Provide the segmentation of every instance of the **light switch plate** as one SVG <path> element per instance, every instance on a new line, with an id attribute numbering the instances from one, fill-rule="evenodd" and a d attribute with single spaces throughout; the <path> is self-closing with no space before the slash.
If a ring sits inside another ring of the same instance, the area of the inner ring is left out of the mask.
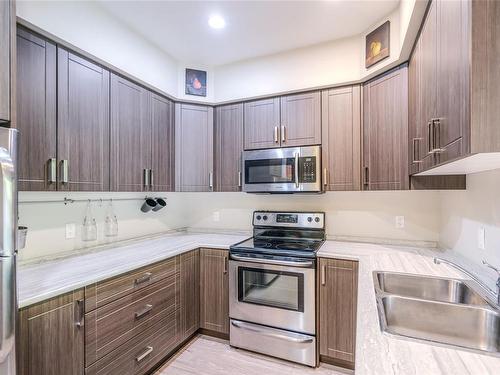
<path id="1" fill-rule="evenodd" d="M 485 250 L 485 229 L 482 227 L 481 226 L 478 230 L 478 239 L 477 237 L 478 243 L 478 248 L 482 250 Z"/>
<path id="2" fill-rule="evenodd" d="M 76 237 L 76 224 L 74 223 L 67 223 L 65 227 L 66 233 L 65 235 L 66 239 L 72 239 Z"/>
<path id="3" fill-rule="evenodd" d="M 405 217 L 403 216 L 396 216 L 395 219 L 395 227 L 399 229 L 401 229 L 405 227 Z"/>

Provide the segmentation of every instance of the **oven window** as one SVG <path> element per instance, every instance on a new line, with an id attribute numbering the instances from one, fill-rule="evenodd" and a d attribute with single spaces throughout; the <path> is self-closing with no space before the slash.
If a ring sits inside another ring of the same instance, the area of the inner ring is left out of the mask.
<path id="1" fill-rule="evenodd" d="M 295 179 L 294 164 L 296 159 L 292 158 L 277 158 L 279 159 L 245 160 L 245 184 L 260 184 L 283 183 L 293 183 Z"/>
<path id="2" fill-rule="evenodd" d="M 238 301 L 243 302 L 301 312 L 304 312 L 304 275 L 300 273 L 286 272 L 243 267 L 238 267 Z"/>

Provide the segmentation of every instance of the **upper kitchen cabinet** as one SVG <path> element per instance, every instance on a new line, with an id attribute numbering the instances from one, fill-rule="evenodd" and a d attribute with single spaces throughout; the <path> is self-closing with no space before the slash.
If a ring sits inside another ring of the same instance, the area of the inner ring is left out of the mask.
<path id="1" fill-rule="evenodd" d="M 326 90 L 322 91 L 322 138 L 323 184 L 325 190 L 360 190 L 361 174 L 360 168 L 361 164 L 361 94 L 360 86 L 353 86 Z"/>
<path id="2" fill-rule="evenodd" d="M 122 77 L 112 74 L 111 81 L 111 191 L 150 191 L 150 175 L 152 167 L 152 133 L 150 103 L 151 96 L 149 91 Z"/>
<path id="3" fill-rule="evenodd" d="M 14 107 L 14 89 L 15 53 L 15 43 L 16 39 L 15 34 L 15 4 L 14 0 L 5 0 L 0 2 L 0 123 L 6 122 L 10 122 L 15 112 Z"/>
<path id="4" fill-rule="evenodd" d="M 244 104 L 244 146 L 245 150 L 281 147 L 279 134 L 280 130 L 280 102 L 279 98 L 266 99 L 250 102 Z"/>
<path id="5" fill-rule="evenodd" d="M 18 173 L 19 183 L 19 190 L 30 190 L 39 191 L 56 189 L 57 181 L 56 136 L 56 46 L 50 42 L 19 27 L 17 33 L 17 104 L 17 128 L 20 132 L 20 147 Z"/>
<path id="6" fill-rule="evenodd" d="M 497 21 L 500 16 L 500 4 L 495 1 L 450 1 L 434 0 L 430 4 L 424 23 L 410 60 L 410 80 L 409 84 L 410 96 L 409 108 L 410 118 L 410 158 L 411 172 L 426 175 L 457 174 L 474 172 L 500 166 L 499 154 L 486 154 L 500 152 L 500 129 L 497 124 L 497 120 L 500 115 L 500 98 L 498 62 L 500 55 L 500 47 L 497 41 L 500 37 L 500 30 L 497 26 Z M 472 155 L 475 160 L 471 163 L 466 157 Z M 486 158 L 491 164 L 487 165 L 483 162 Z"/>
<path id="7" fill-rule="evenodd" d="M 185 104 L 178 103 L 175 107 L 175 181 L 176 191 L 196 191 L 200 192 L 213 190 L 214 183 L 213 174 L 213 108 L 208 106 Z"/>
<path id="8" fill-rule="evenodd" d="M 281 97 L 281 120 L 280 135 L 281 147 L 316 145 L 321 144 L 321 106 L 320 91 Z"/>
<path id="9" fill-rule="evenodd" d="M 246 150 L 268 148 L 302 146 L 321 144 L 321 105 L 320 92 L 310 92 L 312 93 L 299 94 L 267 99 L 245 103 L 244 111 L 245 115 L 244 122 L 244 145 Z"/>
<path id="10" fill-rule="evenodd" d="M 214 142 L 215 152 L 215 191 L 240 191 L 242 184 L 242 162 L 241 157 L 243 149 L 243 104 L 230 105 L 220 106 L 215 109 L 215 138 Z"/>
<path id="11" fill-rule="evenodd" d="M 409 188 L 407 143 L 408 135 L 408 68 L 404 66 L 395 69 L 369 82 L 363 86 L 363 179 L 363 190 L 403 190 Z"/>
<path id="12" fill-rule="evenodd" d="M 173 102 L 156 94 L 151 94 L 151 101 L 152 142 L 152 168 L 150 174 L 150 183 L 152 191 L 162 191 L 160 192 L 174 191 L 175 187 L 174 182 L 174 106 Z"/>
<path id="13" fill-rule="evenodd" d="M 57 73 L 58 111 L 57 139 L 58 171 L 58 190 L 85 191 L 105 191 L 109 189 L 109 72 L 102 68 L 61 48 L 58 48 Z"/>

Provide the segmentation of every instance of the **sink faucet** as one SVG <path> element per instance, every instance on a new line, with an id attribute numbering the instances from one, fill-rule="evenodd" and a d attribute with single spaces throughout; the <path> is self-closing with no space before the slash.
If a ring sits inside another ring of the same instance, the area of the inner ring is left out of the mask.
<path id="1" fill-rule="evenodd" d="M 500 269 L 493 266 L 484 260 L 481 262 L 488 267 L 494 270 L 498 273 L 498 278 L 496 283 L 497 289 L 496 293 L 487 285 L 477 277 L 473 274 L 461 266 L 453 262 L 439 257 L 434 257 L 434 263 L 437 264 L 444 263 L 449 265 L 457 269 L 472 279 L 491 294 L 496 297 L 497 301 L 496 302 L 498 308 L 500 305 Z"/>

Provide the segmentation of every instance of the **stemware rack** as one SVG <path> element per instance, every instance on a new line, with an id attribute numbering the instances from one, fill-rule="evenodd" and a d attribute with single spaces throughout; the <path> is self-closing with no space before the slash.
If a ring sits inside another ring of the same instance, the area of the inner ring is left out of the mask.
<path id="1" fill-rule="evenodd" d="M 145 197 L 121 198 L 106 198 L 80 199 L 76 199 L 65 197 L 63 199 L 41 200 L 21 200 L 17 203 L 22 204 L 35 204 L 56 203 L 62 203 L 65 205 L 81 202 L 85 203 L 92 202 L 102 203 L 112 201 L 110 202 L 127 201 L 143 201 L 151 196 L 143 196 Z M 150 198 L 158 199 L 156 198 L 161 198 L 165 200 L 167 199 L 166 197 L 152 196 Z"/>

